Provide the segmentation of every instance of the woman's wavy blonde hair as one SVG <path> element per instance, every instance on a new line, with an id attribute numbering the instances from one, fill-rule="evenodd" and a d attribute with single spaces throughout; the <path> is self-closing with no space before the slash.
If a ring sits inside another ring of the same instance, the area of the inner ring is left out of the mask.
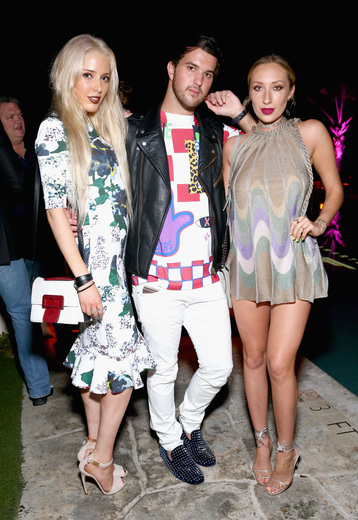
<path id="1" fill-rule="evenodd" d="M 118 161 L 121 176 L 127 195 L 127 211 L 131 217 L 131 189 L 129 171 L 126 152 L 127 122 L 119 96 L 119 81 L 115 56 L 113 52 L 103 40 L 88 34 L 84 34 L 75 37 L 68 41 L 58 54 L 53 63 L 50 75 L 50 84 L 53 92 L 52 103 L 52 109 L 64 124 L 68 143 L 70 169 L 74 198 L 73 207 L 77 209 L 79 222 L 82 223 L 86 215 L 89 192 L 89 182 L 88 173 L 90 168 L 92 155 L 88 137 L 88 125 L 89 121 L 104 140 L 113 147 Z M 100 52 L 108 58 L 110 65 L 110 75 L 109 86 L 107 94 L 94 114 L 87 114 L 77 99 L 75 92 L 75 86 L 83 74 L 83 65 L 86 53 L 95 51 Z"/>

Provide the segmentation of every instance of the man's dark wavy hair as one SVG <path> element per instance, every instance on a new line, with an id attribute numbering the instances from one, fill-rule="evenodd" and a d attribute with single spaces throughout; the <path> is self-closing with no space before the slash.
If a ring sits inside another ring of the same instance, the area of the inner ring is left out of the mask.
<path id="1" fill-rule="evenodd" d="M 200 35 L 193 36 L 189 41 L 186 37 L 186 43 L 181 45 L 180 46 L 180 41 L 175 51 L 174 49 L 173 57 L 169 60 L 176 66 L 183 57 L 189 52 L 195 49 L 199 48 L 211 55 L 217 58 L 217 64 L 215 72 L 216 77 L 219 73 L 220 67 L 223 62 L 223 56 L 221 50 L 218 45 L 214 37 L 204 35 L 200 33 Z"/>

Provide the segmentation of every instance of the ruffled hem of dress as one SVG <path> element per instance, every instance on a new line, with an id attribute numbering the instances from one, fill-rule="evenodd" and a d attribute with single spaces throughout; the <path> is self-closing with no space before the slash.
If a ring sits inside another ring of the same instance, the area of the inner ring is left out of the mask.
<path id="1" fill-rule="evenodd" d="M 125 359 L 119 360 L 115 358 L 99 355 L 96 357 L 91 353 L 76 354 L 72 349 L 63 364 L 68 368 L 72 369 L 72 384 L 77 387 L 83 389 L 88 389 L 92 392 L 98 394 L 105 394 L 109 389 L 112 394 L 117 394 L 122 392 L 128 388 L 140 389 L 144 386 L 141 373 L 145 371 L 154 369 L 156 365 L 152 357 L 148 352 L 146 345 L 143 342 L 143 346 Z"/>
<path id="2" fill-rule="evenodd" d="M 276 305 L 287 304 L 294 303 L 299 300 L 302 301 L 306 301 L 312 303 L 317 299 L 325 298 L 328 297 L 328 290 L 323 290 L 321 291 L 315 291 L 314 295 L 301 294 L 297 293 L 296 294 L 292 293 L 284 297 L 279 297 L 275 296 L 272 298 L 265 298 L 265 296 L 259 295 L 254 296 L 248 295 L 237 294 L 235 295 L 231 293 L 232 299 L 239 301 L 252 301 L 257 304 L 264 303 L 269 303 L 271 306 Z"/>

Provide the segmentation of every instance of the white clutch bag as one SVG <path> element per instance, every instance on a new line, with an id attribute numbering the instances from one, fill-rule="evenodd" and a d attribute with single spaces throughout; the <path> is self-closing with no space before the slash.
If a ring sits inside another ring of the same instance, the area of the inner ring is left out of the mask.
<path id="1" fill-rule="evenodd" d="M 74 286 L 74 280 L 71 278 L 46 278 L 38 277 L 33 281 L 31 300 L 31 314 L 30 318 L 32 322 L 47 323 L 72 324 L 76 324 L 87 321 L 90 319 L 81 309 L 77 292 Z"/>

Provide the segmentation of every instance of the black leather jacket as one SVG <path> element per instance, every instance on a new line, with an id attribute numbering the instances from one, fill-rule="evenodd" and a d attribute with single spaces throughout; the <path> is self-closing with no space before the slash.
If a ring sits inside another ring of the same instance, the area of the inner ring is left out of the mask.
<path id="1" fill-rule="evenodd" d="M 152 110 L 141 116 L 133 115 L 129 118 L 128 151 L 128 158 L 132 182 L 133 200 L 133 219 L 129 228 L 125 261 L 127 271 L 144 278 L 148 276 L 150 266 L 171 201 L 171 193 L 167 155 L 161 129 L 160 108 Z M 196 112 L 200 130 L 199 175 L 200 182 L 208 196 L 212 239 L 213 268 L 216 272 L 221 259 L 221 247 L 226 218 L 223 209 L 225 202 L 224 186 L 221 179 L 223 134 L 223 124 L 210 118 L 203 118 Z"/>
<path id="2" fill-rule="evenodd" d="M 0 120 L 0 216 L 0 265 L 9 265 L 12 260 L 16 260 L 22 257 L 21 246 L 21 236 L 18 236 L 16 227 L 14 223 L 13 209 L 16 204 L 23 201 L 24 194 L 26 185 L 25 186 L 26 173 L 24 168 L 18 159 L 14 151 L 11 143 Z"/>

